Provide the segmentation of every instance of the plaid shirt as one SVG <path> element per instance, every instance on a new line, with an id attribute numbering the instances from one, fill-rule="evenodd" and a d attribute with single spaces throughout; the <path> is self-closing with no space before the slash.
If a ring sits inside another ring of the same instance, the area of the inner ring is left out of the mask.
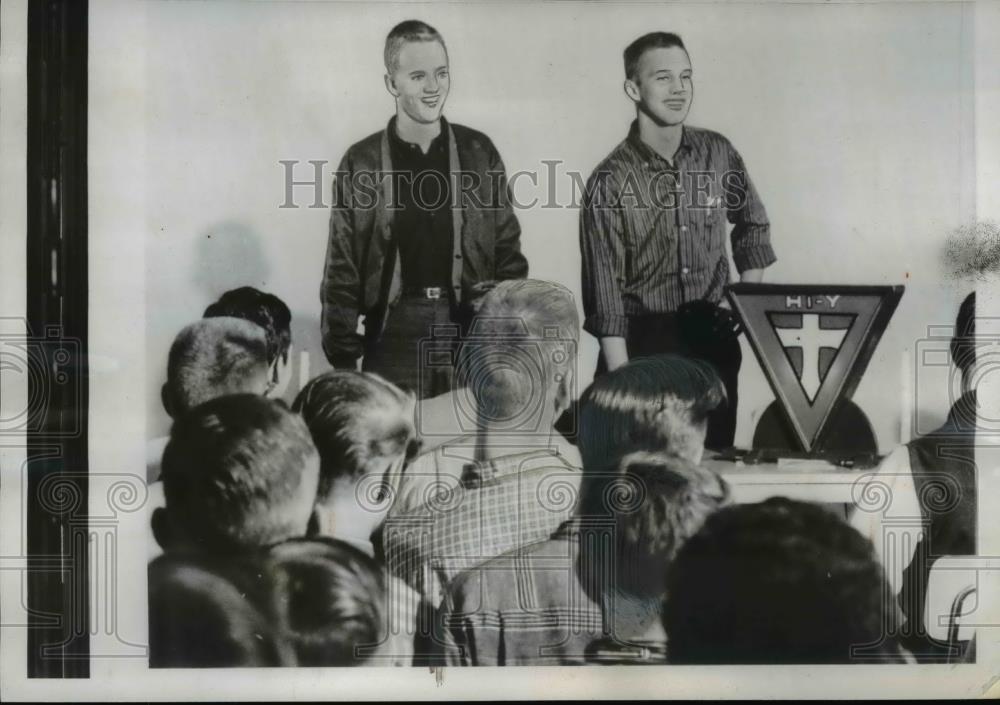
<path id="1" fill-rule="evenodd" d="M 639 138 L 636 122 L 627 136 L 595 170 L 588 182 L 581 212 L 580 233 L 585 330 L 597 336 L 627 336 L 629 316 L 675 312 L 682 303 L 702 299 L 718 303 L 729 280 L 729 263 L 725 246 L 726 220 L 734 225 L 731 236 L 733 258 L 738 271 L 767 267 L 777 260 L 770 243 L 768 216 L 738 152 L 724 136 L 708 130 L 686 126 L 672 165 Z"/>
<path id="2" fill-rule="evenodd" d="M 511 455 L 488 462 L 472 462 L 466 456 L 475 449 L 452 441 L 423 456 L 405 472 L 397 499 L 383 529 L 385 558 L 388 569 L 419 591 L 427 601 L 438 605 L 448 584 L 459 573 L 515 548 L 545 539 L 575 511 L 581 472 L 578 466 L 556 449 L 544 449 Z"/>
<path id="3" fill-rule="evenodd" d="M 615 664 L 665 663 L 666 645 L 657 615 L 654 627 L 639 634 L 618 616 L 631 610 L 626 597 L 618 597 L 608 582 L 613 574 L 598 556 L 614 531 L 605 523 L 573 518 L 564 523 L 549 539 L 505 554 L 457 577 L 440 609 L 437 624 L 438 641 L 442 644 L 444 664 L 476 666 Z M 606 605 L 604 611 L 593 598 L 599 594 Z M 581 556 L 581 546 L 588 548 Z M 582 581 L 580 575 L 591 576 Z"/>

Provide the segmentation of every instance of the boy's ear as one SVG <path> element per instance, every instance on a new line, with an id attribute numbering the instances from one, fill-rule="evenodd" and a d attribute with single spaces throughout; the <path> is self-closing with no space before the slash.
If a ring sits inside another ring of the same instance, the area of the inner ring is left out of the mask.
<path id="1" fill-rule="evenodd" d="M 641 94 L 638 85 L 632 79 L 627 79 L 624 83 L 624 91 L 629 99 L 636 103 L 641 102 Z"/>
<path id="2" fill-rule="evenodd" d="M 174 410 L 171 397 L 170 390 L 167 383 L 164 383 L 161 388 L 161 402 L 164 409 L 170 418 L 174 418 Z"/>
<path id="3" fill-rule="evenodd" d="M 387 90 L 394 98 L 399 97 L 399 90 L 396 88 L 394 80 L 390 74 L 386 73 L 384 76 L 385 85 Z"/>
<path id="4" fill-rule="evenodd" d="M 159 507 L 154 510 L 151 519 L 151 525 L 154 537 L 158 545 L 165 551 L 169 551 L 174 543 L 167 513 L 165 508 Z"/>
<path id="5" fill-rule="evenodd" d="M 573 377 L 574 371 L 572 367 L 567 367 L 557 383 L 554 398 L 555 411 L 557 416 L 571 407 L 572 403 Z"/>
<path id="6" fill-rule="evenodd" d="M 308 538 L 313 538 L 319 535 L 319 517 L 314 507 L 308 522 L 305 536 Z"/>

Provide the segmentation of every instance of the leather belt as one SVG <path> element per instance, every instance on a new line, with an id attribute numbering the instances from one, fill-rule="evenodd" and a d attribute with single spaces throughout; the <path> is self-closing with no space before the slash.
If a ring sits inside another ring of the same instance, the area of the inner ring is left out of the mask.
<path id="1" fill-rule="evenodd" d="M 405 295 L 418 297 L 429 300 L 435 300 L 443 298 L 445 295 L 445 289 L 442 287 L 406 287 L 403 292 Z"/>

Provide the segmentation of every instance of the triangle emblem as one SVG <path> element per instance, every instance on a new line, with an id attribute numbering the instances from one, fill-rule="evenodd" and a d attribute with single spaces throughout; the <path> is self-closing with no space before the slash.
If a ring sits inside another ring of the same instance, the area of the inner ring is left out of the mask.
<path id="1" fill-rule="evenodd" d="M 839 403 L 853 394 L 903 293 L 903 286 L 736 284 L 727 288 L 727 296 L 743 323 L 751 346 L 778 401 L 804 452 L 812 452 L 822 439 L 829 419 Z"/>

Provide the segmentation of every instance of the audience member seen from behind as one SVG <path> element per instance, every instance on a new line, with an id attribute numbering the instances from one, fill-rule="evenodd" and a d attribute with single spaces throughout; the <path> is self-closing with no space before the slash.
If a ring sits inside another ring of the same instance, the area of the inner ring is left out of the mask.
<path id="1" fill-rule="evenodd" d="M 168 355 L 166 380 L 161 389 L 161 399 L 164 409 L 171 418 L 175 418 L 201 403 L 223 395 L 239 393 L 263 394 L 267 388 L 266 339 L 262 329 L 247 321 L 229 317 L 222 317 L 209 320 L 200 320 L 182 329 L 173 342 Z M 168 437 L 152 439 L 147 445 L 147 483 L 154 483 L 159 479 L 161 459 Z"/>
<path id="2" fill-rule="evenodd" d="M 976 294 L 972 291 L 960 305 L 950 346 L 952 363 L 961 376 L 961 394 L 950 409 L 946 422 L 933 432 L 898 448 L 885 458 L 871 479 L 873 492 L 859 492 L 859 497 L 886 497 L 888 504 L 871 507 L 860 501 L 850 523 L 873 543 L 904 613 L 903 642 L 919 661 L 943 660 L 948 654 L 948 647 L 930 638 L 924 618 L 930 569 L 941 556 L 976 555 L 977 477 L 975 445 L 979 414 L 977 400 Z"/>
<path id="3" fill-rule="evenodd" d="M 295 665 L 294 654 L 262 611 L 257 608 L 227 575 L 222 575 L 201 561 L 164 555 L 149 566 L 149 665 L 154 668 L 183 668 L 194 667 L 217 668 L 245 666 L 252 667 Z"/>
<path id="4" fill-rule="evenodd" d="M 704 513 L 724 502 L 728 493 L 720 478 L 697 467 L 702 454 L 708 414 L 725 397 L 722 385 L 710 364 L 674 356 L 635 359 L 597 380 L 581 398 L 579 438 L 585 466 L 575 516 L 559 527 L 549 539 L 511 551 L 457 578 L 442 608 L 442 632 L 447 662 L 456 665 L 547 665 L 583 663 L 587 658 L 601 659 L 609 647 L 663 643 L 658 622 L 664 570 L 673 549 L 704 520 Z M 646 481 L 645 475 L 661 465 L 671 479 Z M 617 571 L 603 570 L 620 556 L 634 556 Z M 638 456 L 623 460 L 638 450 L 658 453 L 657 461 Z M 617 530 L 620 519 L 622 535 L 613 541 L 599 533 Z M 653 571 L 655 578 L 646 581 L 643 571 Z"/>
<path id="5" fill-rule="evenodd" d="M 291 378 L 291 313 L 287 305 L 279 298 L 273 294 L 262 292 L 253 287 L 245 286 L 225 292 L 216 302 L 207 307 L 203 315 L 205 319 L 223 316 L 241 318 L 256 324 L 264 329 L 267 343 L 268 384 L 266 395 L 275 398 L 281 398 L 287 389 Z"/>
<path id="6" fill-rule="evenodd" d="M 725 401 L 725 389 L 715 370 L 709 363 L 672 354 L 635 359 L 610 374 L 597 378 L 581 397 L 578 442 L 587 476 L 594 470 L 599 481 L 601 471 L 616 466 L 623 456 L 636 450 L 660 451 L 679 456 L 696 465 L 700 464 L 703 454 L 709 413 Z"/>
<path id="7" fill-rule="evenodd" d="M 501 281 L 480 299 L 468 336 L 463 340 L 457 356 L 456 379 L 459 385 L 449 396 L 420 401 L 422 431 L 429 427 L 436 434 L 439 427 L 455 429 L 464 427 L 465 433 L 449 438 L 409 467 L 393 514 L 418 508 L 425 500 L 430 485 L 457 485 L 468 463 L 499 465 L 503 475 L 514 470 L 526 454 L 543 450 L 562 459 L 566 467 L 581 467 L 578 450 L 553 428 L 556 421 L 573 403 L 580 326 L 576 305 L 571 292 L 561 285 L 543 280 L 526 279 Z M 427 417 L 431 414 L 452 417 L 448 424 Z"/>
<path id="8" fill-rule="evenodd" d="M 709 518 L 701 530 L 682 547 L 670 571 L 663 623 L 669 639 L 669 662 L 676 664 L 840 664 L 867 662 L 904 663 L 904 654 L 890 634 L 895 634 L 890 589 L 870 543 L 841 520 L 820 506 L 776 497 L 763 503 L 738 505 L 721 510 Z"/>
<path id="9" fill-rule="evenodd" d="M 666 595 L 666 580 L 675 557 L 682 544 L 697 532 L 708 517 L 728 500 L 729 490 L 722 478 L 675 455 L 639 451 L 624 458 L 615 474 L 619 477 L 604 489 L 600 498 L 588 498 L 591 507 L 599 501 L 605 505 L 605 518 L 613 520 L 613 559 L 595 548 L 589 557 L 578 559 L 578 570 L 588 578 L 584 585 L 599 586 L 603 576 L 611 575 L 613 582 L 603 588 L 591 589 L 612 636 L 588 644 L 587 661 L 610 664 L 665 662 L 667 639 L 662 627 L 661 608 Z M 581 529 L 581 538 L 588 532 Z"/>
<path id="10" fill-rule="evenodd" d="M 404 464 L 417 453 L 419 447 L 414 426 L 414 397 L 375 374 L 350 370 L 333 370 L 311 380 L 299 393 L 293 405 L 308 425 L 320 455 L 319 481 L 310 534 L 344 541 L 382 562 L 382 551 L 375 548 L 380 528 L 396 494 Z M 391 621 L 382 626 L 384 648 L 379 657 L 394 665 L 408 665 L 412 660 L 420 597 L 400 580 L 392 577 L 385 579 Z"/>
<path id="11" fill-rule="evenodd" d="M 325 538 L 288 541 L 271 549 L 266 569 L 273 586 L 273 607 L 279 632 L 294 650 L 298 666 L 327 666 L 388 665 L 380 657 L 383 653 L 386 588 L 382 571 L 374 559 L 360 550 L 344 542 Z M 395 655 L 389 652 L 388 657 L 398 656 L 404 658 L 410 654 Z"/>
<path id="12" fill-rule="evenodd" d="M 230 555 L 262 549 L 305 533 L 314 504 L 320 461 L 305 423 L 280 402 L 249 394 L 239 394 L 212 399 L 185 414 L 175 422 L 163 458 L 162 479 L 166 505 L 153 513 L 153 528 L 157 540 L 167 553 Z"/>
<path id="13" fill-rule="evenodd" d="M 185 327 L 177 336 L 169 351 L 167 369 L 167 379 L 160 392 L 164 408 L 173 419 L 177 419 L 195 406 L 220 396 L 242 393 L 264 394 L 268 385 L 266 336 L 262 328 L 248 321 L 230 317 L 199 320 Z"/>
<path id="14" fill-rule="evenodd" d="M 455 412 L 471 422 L 466 435 L 450 439 L 430 453 L 423 454 L 407 468 L 387 526 L 386 547 L 398 559 L 391 568 L 437 605 L 449 581 L 459 572 L 526 543 L 543 540 L 574 512 L 571 503 L 556 508 L 543 502 L 539 492 L 556 479 L 575 494 L 580 476 L 579 453 L 552 426 L 572 401 L 579 322 L 573 296 L 564 286 L 540 280 L 507 280 L 486 293 L 459 354 L 459 377 L 467 386 L 454 392 Z"/>
<path id="15" fill-rule="evenodd" d="M 413 420 L 414 398 L 374 373 L 345 370 L 332 370 L 311 380 L 299 393 L 292 408 L 306 421 L 320 455 L 320 474 L 314 521 L 318 534 L 340 539 L 354 544 L 367 553 L 373 554 L 372 535 L 382 522 L 391 505 L 405 462 L 416 454 L 419 448 Z"/>

